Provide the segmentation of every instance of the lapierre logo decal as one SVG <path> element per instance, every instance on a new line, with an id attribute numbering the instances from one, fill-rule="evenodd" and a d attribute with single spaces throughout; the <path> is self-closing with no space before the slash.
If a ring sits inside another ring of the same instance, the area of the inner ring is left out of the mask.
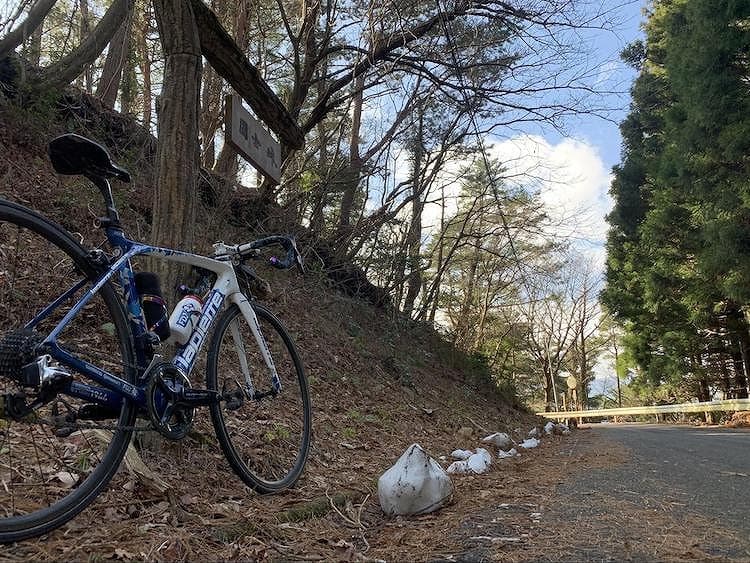
<path id="1" fill-rule="evenodd" d="M 175 359 L 175 364 L 186 372 L 190 371 L 190 367 L 197 356 L 206 335 L 213 321 L 221 308 L 223 302 L 224 296 L 220 291 L 214 290 L 204 306 L 199 322 L 190 339 L 183 349 L 179 357 Z"/>
<path id="2" fill-rule="evenodd" d="M 184 307 L 181 312 L 176 323 L 179 326 L 183 328 L 187 327 L 190 323 L 190 319 L 192 315 L 200 312 L 195 304 L 192 301 L 188 306 Z"/>

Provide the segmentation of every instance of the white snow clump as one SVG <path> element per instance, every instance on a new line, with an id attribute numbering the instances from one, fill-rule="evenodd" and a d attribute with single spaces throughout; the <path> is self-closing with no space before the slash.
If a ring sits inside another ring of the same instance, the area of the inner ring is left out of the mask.
<path id="1" fill-rule="evenodd" d="M 447 469 L 447 473 L 452 474 L 468 474 L 466 473 L 482 474 L 487 472 L 492 462 L 492 456 L 485 448 L 477 448 L 476 453 L 474 453 L 467 459 L 453 462 Z"/>
<path id="2" fill-rule="evenodd" d="M 532 437 L 523 441 L 520 445 L 520 447 L 527 449 L 535 448 L 535 447 L 539 446 L 540 442 L 541 441 L 536 438 Z"/>

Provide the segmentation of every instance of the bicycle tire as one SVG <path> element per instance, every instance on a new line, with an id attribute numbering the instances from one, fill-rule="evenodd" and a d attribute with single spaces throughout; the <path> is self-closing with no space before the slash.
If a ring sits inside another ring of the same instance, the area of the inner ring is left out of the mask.
<path id="1" fill-rule="evenodd" d="M 45 534 L 71 520 L 90 504 L 111 480 L 127 450 L 136 414 L 135 404 L 125 399 L 119 412 L 113 411 L 111 441 L 105 430 L 78 428 L 60 418 L 60 409 L 68 417 L 86 402 L 58 393 L 54 399 L 40 408 L 35 416 L 22 420 L 13 419 L 4 408 L 0 414 L 0 542 L 7 543 Z M 97 275 L 85 249 L 62 227 L 31 210 L 14 203 L 0 200 L 0 339 L 32 318 L 38 310 L 34 301 L 37 294 L 42 307 L 48 302 L 51 287 L 59 292 L 72 285 L 67 278 L 95 280 Z M 136 378 L 133 344 L 128 321 L 115 287 L 108 282 L 74 320 L 69 334 L 67 328 L 61 335 L 62 344 L 81 348 L 83 358 L 93 360 L 96 354 L 110 358 L 102 360 L 104 367 L 119 366 L 118 375 L 133 384 Z M 7 376 L 0 378 L 0 394 L 5 398 L 19 388 L 19 383 Z M 64 306 L 58 314 L 40 324 L 39 334 L 45 334 L 62 317 Z M 82 378 L 70 370 L 73 378 Z"/>
<path id="2" fill-rule="evenodd" d="M 303 472 L 309 450 L 311 437 L 311 408 L 308 385 L 301 360 L 291 338 L 279 319 L 263 306 L 253 302 L 252 307 L 257 317 L 263 335 L 268 345 L 282 383 L 281 393 L 258 400 L 245 398 L 242 405 L 236 410 L 228 410 L 226 402 L 211 406 L 210 412 L 217 438 L 229 464 L 242 481 L 257 492 L 265 494 L 281 491 L 293 485 Z M 251 332 L 237 305 L 232 305 L 220 316 L 212 336 L 207 359 L 207 388 L 224 393 L 228 391 L 227 383 L 237 390 L 238 382 L 244 379 L 239 367 L 240 361 L 231 328 L 233 322 L 241 330 L 243 352 L 249 366 L 255 373 L 253 384 L 270 390 L 270 378 L 261 378 L 257 375 L 268 371 Z"/>

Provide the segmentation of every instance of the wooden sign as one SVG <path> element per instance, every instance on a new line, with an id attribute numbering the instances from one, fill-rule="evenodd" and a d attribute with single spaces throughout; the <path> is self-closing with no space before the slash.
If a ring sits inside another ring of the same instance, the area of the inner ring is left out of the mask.
<path id="1" fill-rule="evenodd" d="M 267 132 L 262 123 L 253 117 L 242 105 L 241 97 L 234 95 L 227 95 L 225 101 L 225 139 L 258 171 L 277 185 L 281 179 L 281 148 L 279 143 Z"/>

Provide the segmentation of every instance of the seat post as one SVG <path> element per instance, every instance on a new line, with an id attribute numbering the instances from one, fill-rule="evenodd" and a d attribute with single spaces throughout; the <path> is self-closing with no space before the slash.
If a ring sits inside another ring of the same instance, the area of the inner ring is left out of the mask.
<path id="1" fill-rule="evenodd" d="M 106 216 L 111 222 L 113 226 L 119 226 L 119 215 L 115 207 L 110 183 L 107 179 L 100 176 L 91 176 L 87 175 L 86 177 L 93 183 L 96 185 L 104 198 L 106 209 Z"/>

